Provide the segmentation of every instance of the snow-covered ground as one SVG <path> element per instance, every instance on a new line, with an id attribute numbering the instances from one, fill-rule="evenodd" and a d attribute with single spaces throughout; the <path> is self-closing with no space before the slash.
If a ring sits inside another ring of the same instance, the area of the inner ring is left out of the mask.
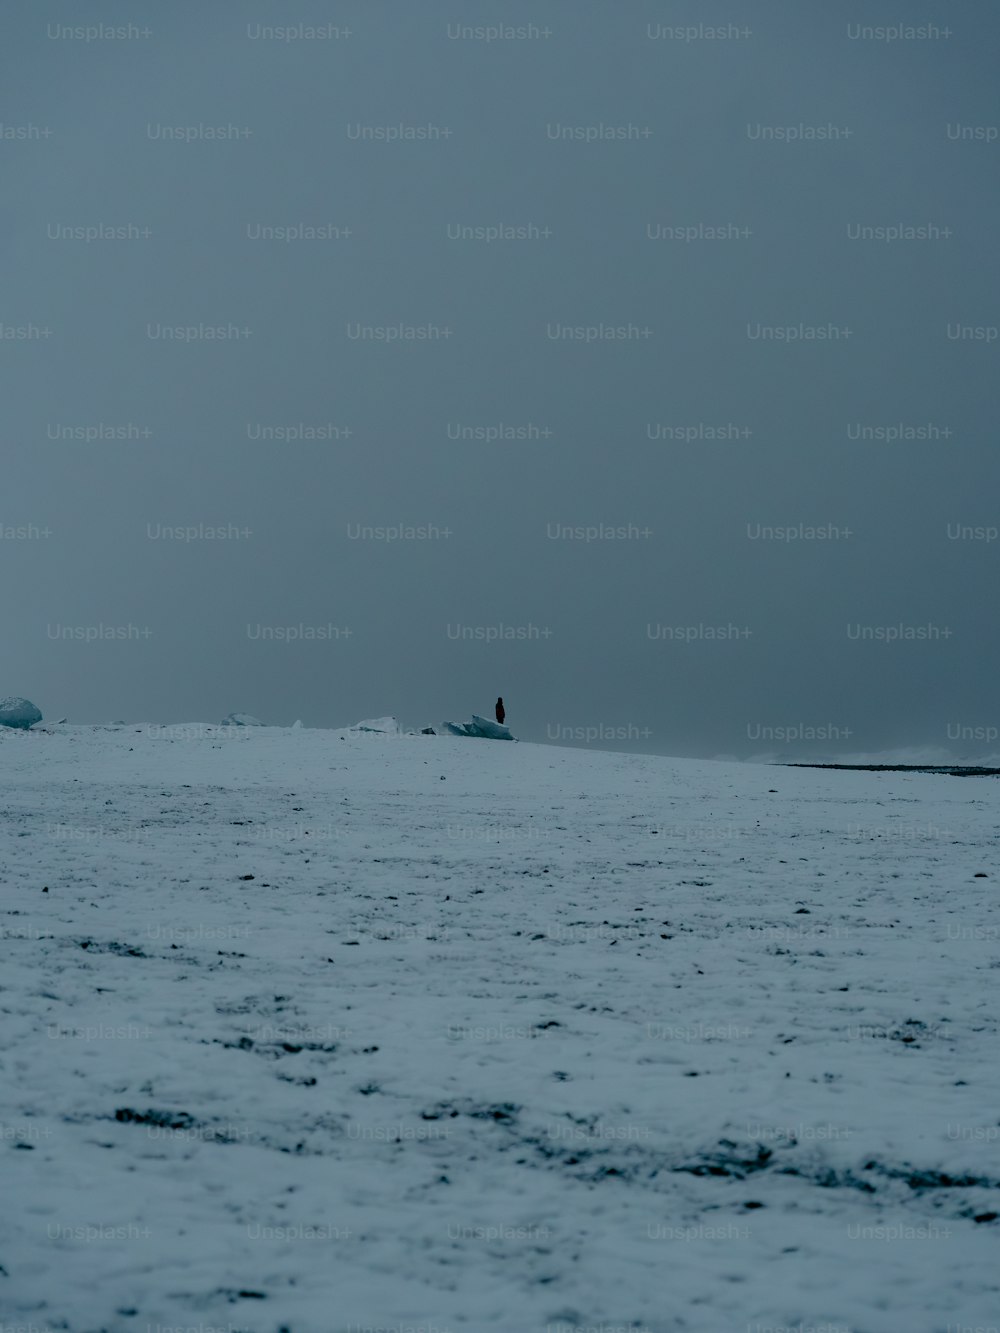
<path id="1" fill-rule="evenodd" d="M 927 1333 L 1000 1324 L 1000 1064 L 998 1060 L 997 789 L 995 780 L 768 768 L 447 738 L 192 725 L 183 727 L 53 727 L 0 734 L 3 788 L 0 1030 L 0 1309 L 11 1327 L 69 1331 L 361 1333 L 371 1329 L 743 1333 L 792 1328 L 855 1333 Z"/>

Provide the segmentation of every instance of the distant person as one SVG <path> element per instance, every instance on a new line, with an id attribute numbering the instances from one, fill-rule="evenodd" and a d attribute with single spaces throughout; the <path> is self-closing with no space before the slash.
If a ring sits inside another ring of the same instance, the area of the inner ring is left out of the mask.
<path id="1" fill-rule="evenodd" d="M 505 718 L 505 711 L 502 697 L 498 697 L 496 704 L 495 713 L 497 723 L 503 726 Z"/>

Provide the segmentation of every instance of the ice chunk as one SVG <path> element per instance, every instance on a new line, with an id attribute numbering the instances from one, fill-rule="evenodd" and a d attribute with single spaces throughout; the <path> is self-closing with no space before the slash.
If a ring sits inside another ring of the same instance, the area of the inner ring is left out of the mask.
<path id="1" fill-rule="evenodd" d="M 451 722 L 444 722 L 443 726 L 449 734 L 460 736 L 491 739 L 510 740 L 514 739 L 507 727 L 474 714 L 470 723 L 458 724 Z"/>
<path id="2" fill-rule="evenodd" d="M 234 712 L 229 714 L 223 720 L 221 725 L 228 726 L 262 726 L 266 725 L 250 714 Z"/>
<path id="3" fill-rule="evenodd" d="M 362 720 L 348 729 L 352 732 L 359 732 L 393 736 L 402 734 L 402 729 L 396 718 L 391 716 Z"/>
<path id="4" fill-rule="evenodd" d="M 42 713 L 35 705 L 28 700 L 20 697 L 12 696 L 0 700 L 0 725 L 16 728 L 28 729 L 35 723 L 42 720 Z"/>
<path id="5" fill-rule="evenodd" d="M 473 714 L 471 725 L 474 729 L 472 734 L 483 738 L 514 740 L 507 726 Z"/>

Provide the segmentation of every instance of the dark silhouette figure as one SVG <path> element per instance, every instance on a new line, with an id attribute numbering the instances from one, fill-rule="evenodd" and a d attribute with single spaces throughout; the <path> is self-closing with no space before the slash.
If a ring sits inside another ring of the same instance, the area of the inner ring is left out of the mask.
<path id="1" fill-rule="evenodd" d="M 495 714 L 497 723 L 503 726 L 505 718 L 505 711 L 502 697 L 498 697 L 496 705 Z"/>

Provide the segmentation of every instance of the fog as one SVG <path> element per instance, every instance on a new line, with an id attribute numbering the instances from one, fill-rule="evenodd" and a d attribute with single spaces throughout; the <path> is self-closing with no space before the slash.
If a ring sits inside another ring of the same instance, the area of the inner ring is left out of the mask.
<path id="1" fill-rule="evenodd" d="M 690 755 L 836 755 L 938 747 L 965 756 L 996 750 L 998 274 L 997 11 L 981 3 L 938 6 L 936 18 L 895 3 L 849 9 L 820 3 L 680 4 L 571 2 L 302 4 L 27 6 L 5 17 L 3 153 L 6 233 L 0 348 L 5 424 L 0 553 L 5 588 L 0 693 L 31 697 L 50 720 L 213 721 L 241 709 L 272 723 L 335 726 L 390 712 L 416 727 L 487 712 L 502 693 L 511 730 L 524 739 Z"/>

